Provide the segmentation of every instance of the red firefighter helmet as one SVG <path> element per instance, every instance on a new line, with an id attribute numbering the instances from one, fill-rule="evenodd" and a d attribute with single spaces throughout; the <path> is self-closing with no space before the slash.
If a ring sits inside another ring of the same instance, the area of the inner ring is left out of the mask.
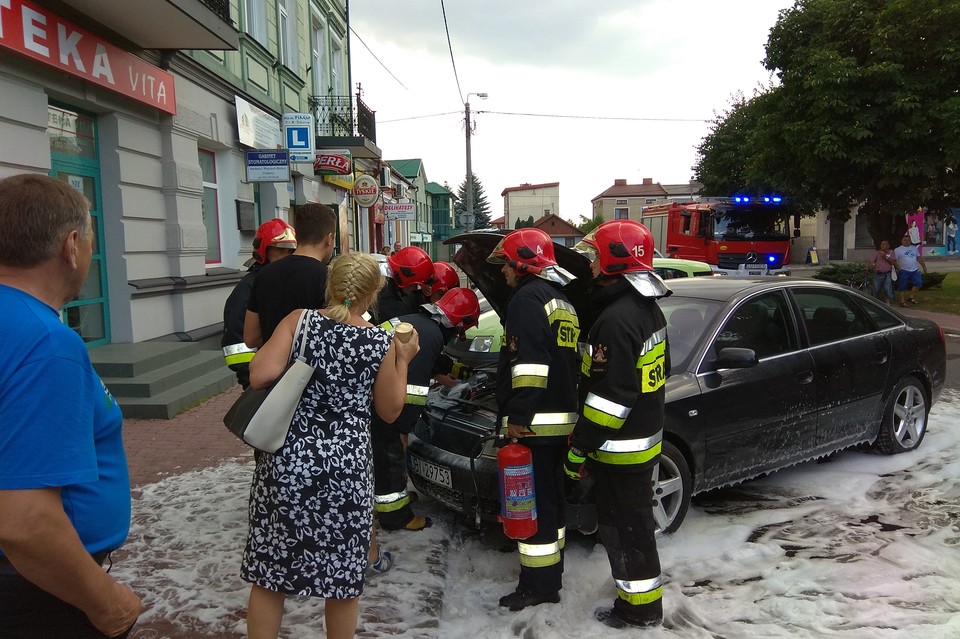
<path id="1" fill-rule="evenodd" d="M 480 311 L 479 303 L 476 293 L 468 288 L 455 287 L 447 291 L 435 305 L 443 314 L 449 328 L 457 328 L 461 330 L 465 330 L 478 324 Z"/>
<path id="2" fill-rule="evenodd" d="M 540 269 L 550 266 L 557 266 L 553 243 L 549 235 L 540 229 L 532 228 L 521 228 L 511 232 L 502 239 L 492 251 L 487 261 L 495 264 L 510 263 L 519 274 L 524 272 L 522 265 L 532 266 Z"/>
<path id="3" fill-rule="evenodd" d="M 587 234 L 575 248 L 581 252 L 594 253 L 599 261 L 601 272 L 606 275 L 619 275 L 630 272 L 653 271 L 654 244 L 652 235 L 646 227 L 637 221 L 629 220 L 616 220 L 603 223 Z"/>
<path id="4" fill-rule="evenodd" d="M 460 279 L 455 269 L 447 262 L 438 261 L 433 263 L 435 281 L 432 286 L 432 293 L 440 293 L 445 292 L 460 286 Z"/>
<path id="5" fill-rule="evenodd" d="M 423 249 L 413 246 L 406 246 L 395 252 L 388 257 L 388 264 L 392 275 L 398 286 L 405 288 L 412 285 L 431 286 L 435 278 L 432 260 Z"/>
<path id="6" fill-rule="evenodd" d="M 255 261 L 262 265 L 267 263 L 266 248 L 272 246 L 282 248 L 297 249 L 297 243 L 294 228 L 280 218 L 275 218 L 260 225 L 253 241 L 253 256 Z"/>

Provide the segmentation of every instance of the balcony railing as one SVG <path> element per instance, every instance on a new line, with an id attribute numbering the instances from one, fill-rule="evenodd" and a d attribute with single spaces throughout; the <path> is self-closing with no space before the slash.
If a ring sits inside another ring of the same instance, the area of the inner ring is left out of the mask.
<path id="1" fill-rule="evenodd" d="M 371 110 L 358 96 L 356 100 L 356 111 L 354 112 L 350 96 L 309 96 L 308 103 L 316 118 L 317 135 L 321 137 L 353 137 L 359 135 L 376 144 L 376 128 L 375 111 Z"/>
<path id="2" fill-rule="evenodd" d="M 209 9 L 227 23 L 232 25 L 233 23 L 230 16 L 230 4 L 229 0 L 200 0 L 201 4 L 205 5 Z"/>

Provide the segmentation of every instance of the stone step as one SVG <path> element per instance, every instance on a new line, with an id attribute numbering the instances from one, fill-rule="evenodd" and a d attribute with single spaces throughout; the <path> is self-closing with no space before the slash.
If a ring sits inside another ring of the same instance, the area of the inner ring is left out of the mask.
<path id="1" fill-rule="evenodd" d="M 180 361 L 197 353 L 200 349 L 196 343 L 188 342 L 163 342 L 156 341 L 130 344 L 112 344 L 91 348 L 89 353 L 92 364 L 102 378 L 136 377 Z"/>
<path id="2" fill-rule="evenodd" d="M 203 401 L 228 389 L 236 383 L 236 377 L 233 371 L 221 365 L 218 369 L 150 397 L 115 397 L 122 410 L 125 418 L 170 419 L 182 412 L 197 405 Z"/>
<path id="3" fill-rule="evenodd" d="M 207 350 L 190 354 L 183 352 L 183 359 L 132 377 L 101 377 L 104 383 L 116 398 L 151 397 L 211 372 L 226 368 L 221 351 L 211 351 Z"/>

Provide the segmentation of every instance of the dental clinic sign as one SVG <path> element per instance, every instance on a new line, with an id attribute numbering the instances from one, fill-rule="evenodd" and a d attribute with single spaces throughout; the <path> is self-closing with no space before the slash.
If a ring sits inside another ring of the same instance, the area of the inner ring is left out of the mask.
<path id="1" fill-rule="evenodd" d="M 170 114 L 176 115 L 175 79 L 172 75 L 109 43 L 89 32 L 68 22 L 49 10 L 26 0 L 0 0 L 0 49 L 10 50 L 95 84 L 99 85 Z"/>

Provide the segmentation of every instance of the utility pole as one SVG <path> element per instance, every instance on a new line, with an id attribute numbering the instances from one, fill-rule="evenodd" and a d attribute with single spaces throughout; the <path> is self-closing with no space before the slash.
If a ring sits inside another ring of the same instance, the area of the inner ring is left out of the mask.
<path id="1" fill-rule="evenodd" d="M 469 97 L 475 94 L 478 98 L 485 99 L 489 96 L 487 93 L 468 93 L 464 106 L 465 110 L 466 174 L 466 186 L 465 219 L 462 221 L 465 231 L 472 231 L 474 226 L 474 193 L 471 148 L 472 125 L 471 123 Z"/>

